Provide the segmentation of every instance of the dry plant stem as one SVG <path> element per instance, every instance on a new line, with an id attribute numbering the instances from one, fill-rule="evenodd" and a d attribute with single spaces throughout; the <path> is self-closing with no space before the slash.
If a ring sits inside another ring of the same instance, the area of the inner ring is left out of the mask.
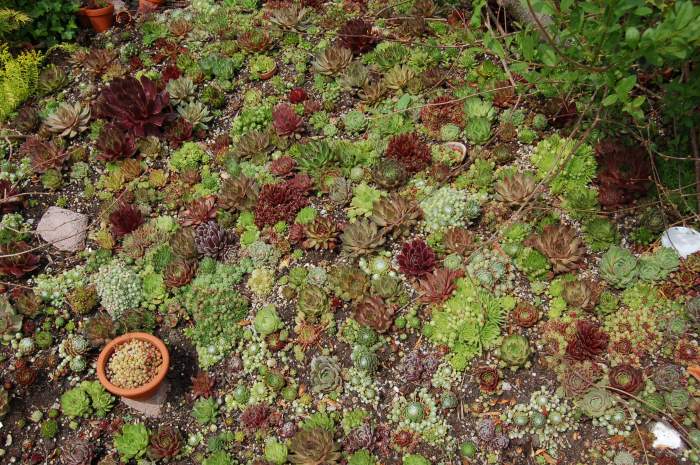
<path id="1" fill-rule="evenodd" d="M 690 128 L 690 137 L 691 147 L 693 155 L 695 168 L 696 188 L 696 195 L 697 199 L 698 209 L 700 209 L 700 146 L 698 142 L 698 132 L 694 126 Z"/>

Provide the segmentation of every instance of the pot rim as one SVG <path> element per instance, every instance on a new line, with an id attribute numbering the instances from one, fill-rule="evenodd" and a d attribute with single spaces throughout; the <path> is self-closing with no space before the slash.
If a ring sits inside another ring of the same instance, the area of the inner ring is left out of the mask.
<path id="1" fill-rule="evenodd" d="M 97 375 L 99 380 L 106 390 L 116 395 L 128 398 L 138 398 L 155 391 L 163 381 L 168 371 L 170 362 L 169 352 L 164 342 L 159 338 L 153 335 L 142 332 L 131 332 L 118 337 L 107 343 L 98 356 L 97 367 Z M 142 386 L 136 388 L 130 389 L 121 388 L 111 383 L 106 374 L 106 365 L 110 356 L 113 354 L 117 346 L 135 339 L 145 341 L 154 345 L 160 351 L 162 358 L 162 363 L 158 372 L 151 381 Z"/>
<path id="2" fill-rule="evenodd" d="M 114 11 L 114 5 L 110 2 L 109 5 L 105 7 L 101 8 L 92 9 L 84 7 L 80 11 L 84 14 L 89 17 L 102 16 L 108 15 Z"/>

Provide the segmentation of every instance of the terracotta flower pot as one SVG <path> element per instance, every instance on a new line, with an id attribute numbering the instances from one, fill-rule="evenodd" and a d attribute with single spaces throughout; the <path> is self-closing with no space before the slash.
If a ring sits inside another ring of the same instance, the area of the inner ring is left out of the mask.
<path id="1" fill-rule="evenodd" d="M 447 148 L 455 152 L 456 154 L 453 160 L 458 163 L 464 160 L 467 152 L 467 147 L 463 143 L 459 142 L 447 142 L 442 144 Z"/>
<path id="2" fill-rule="evenodd" d="M 84 8 L 80 10 L 87 18 L 95 32 L 104 32 L 112 26 L 114 21 L 114 6 L 110 3 L 107 7 L 94 9 Z"/>
<path id="3" fill-rule="evenodd" d="M 81 27 L 86 29 L 92 27 L 90 20 L 87 16 L 85 12 L 88 9 L 84 7 L 81 7 L 76 14 L 77 16 L 78 22 Z"/>
<path id="4" fill-rule="evenodd" d="M 146 13 L 155 11 L 165 3 L 165 0 L 139 0 L 139 9 L 138 7 L 139 12 Z"/>
<path id="5" fill-rule="evenodd" d="M 169 368 L 169 353 L 167 348 L 162 340 L 148 333 L 136 332 L 125 334 L 110 341 L 102 350 L 99 355 L 97 363 L 97 375 L 100 382 L 105 388 L 105 389 L 113 394 L 130 399 L 145 399 L 149 398 L 155 394 L 164 380 Z M 152 380 L 146 384 L 137 388 L 131 389 L 126 389 L 116 386 L 109 381 L 106 370 L 108 361 L 118 346 L 136 339 L 145 341 L 151 344 L 160 352 L 162 359 L 162 363 L 158 372 Z"/>
<path id="6" fill-rule="evenodd" d="M 260 80 L 268 80 L 272 78 L 276 73 L 278 69 L 276 62 L 274 66 L 269 72 L 264 73 L 259 76 Z"/>

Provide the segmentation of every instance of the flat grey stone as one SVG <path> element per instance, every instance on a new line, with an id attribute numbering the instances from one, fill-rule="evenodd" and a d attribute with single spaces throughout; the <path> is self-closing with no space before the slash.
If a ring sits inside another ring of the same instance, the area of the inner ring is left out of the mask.
<path id="1" fill-rule="evenodd" d="M 42 239 L 49 243 L 59 250 L 64 251 L 73 252 L 81 250 L 85 248 L 85 243 L 88 227 L 88 216 L 55 206 L 51 206 L 44 214 L 37 225 L 36 231 Z"/>
<path id="2" fill-rule="evenodd" d="M 161 385 L 158 391 L 151 398 L 139 400 L 129 399 L 122 397 L 121 400 L 129 407 L 137 411 L 143 415 L 150 418 L 156 418 L 161 415 L 163 406 L 164 406 L 170 386 L 169 382 L 166 380 Z"/>

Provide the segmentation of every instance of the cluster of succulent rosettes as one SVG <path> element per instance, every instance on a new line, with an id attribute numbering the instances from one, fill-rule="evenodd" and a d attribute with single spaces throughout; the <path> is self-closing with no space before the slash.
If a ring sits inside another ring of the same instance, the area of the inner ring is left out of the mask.
<path id="1" fill-rule="evenodd" d="M 426 388 L 421 387 L 407 397 L 399 396 L 394 399 L 388 418 L 394 423 L 397 430 L 406 430 L 418 434 L 427 444 L 436 445 L 441 444 L 447 446 L 455 439 L 448 435 L 450 427 L 439 410 L 437 401 Z"/>
<path id="2" fill-rule="evenodd" d="M 507 448 L 510 442 L 508 436 L 503 432 L 503 428 L 492 418 L 480 418 L 476 424 L 476 434 L 479 440 L 485 448 L 493 450 L 502 450 Z"/>
<path id="3" fill-rule="evenodd" d="M 360 219 L 353 223 L 350 223 L 345 226 L 341 235 L 342 249 L 343 255 L 352 257 L 366 255 L 370 253 L 385 243 L 385 235 L 383 230 L 379 228 L 375 222 L 365 219 Z"/>
<path id="4" fill-rule="evenodd" d="M 141 280 L 137 273 L 120 261 L 115 261 L 100 268 L 97 274 L 94 275 L 93 280 L 102 305 L 113 319 L 118 320 L 127 310 L 138 307 L 141 301 L 143 293 L 141 286 Z"/>
<path id="5" fill-rule="evenodd" d="M 134 339 L 117 346 L 107 362 L 107 376 L 110 382 L 116 386 L 127 389 L 133 389 L 144 385 L 151 381 L 157 374 L 163 362 L 161 353 L 153 344 L 142 340 Z"/>
<path id="6" fill-rule="evenodd" d="M 575 419 L 575 410 L 569 402 L 561 398 L 554 393 L 548 391 L 547 387 L 544 386 L 532 393 L 529 403 L 517 404 L 505 412 L 501 418 L 508 427 L 508 436 L 512 439 L 522 438 L 527 434 L 534 435 L 540 447 L 544 448 L 555 455 L 560 443 L 559 439 L 562 433 L 578 429 L 579 424 Z"/>
<path id="7" fill-rule="evenodd" d="M 467 274 L 480 285 L 492 291 L 498 295 L 504 295 L 513 288 L 515 281 L 515 274 L 509 259 L 505 256 L 495 250 L 485 249 L 473 252 L 467 266 Z"/>
<path id="8" fill-rule="evenodd" d="M 355 304 L 353 308 L 354 315 L 354 319 L 361 324 L 369 327 L 380 333 L 385 333 L 390 329 L 393 324 L 395 309 L 393 306 L 387 305 L 381 297 L 375 296 L 368 296 L 361 301 Z"/>
<path id="9" fill-rule="evenodd" d="M 422 211 L 416 201 L 397 195 L 392 195 L 387 197 L 383 197 L 373 204 L 371 218 L 378 226 L 382 228 L 395 239 L 399 237 L 408 235 L 411 229 L 416 226 L 422 217 Z"/>
<path id="10" fill-rule="evenodd" d="M 423 226 L 426 231 L 431 232 L 440 232 L 450 228 L 464 227 L 479 216 L 481 212 L 480 203 L 477 197 L 468 195 L 466 191 L 453 188 L 449 186 L 443 186 L 433 192 L 421 201 L 420 205 L 423 210 L 424 216 Z"/>
<path id="11" fill-rule="evenodd" d="M 427 144 L 422 141 L 416 133 L 408 133 L 395 136 L 390 139 L 386 152 L 387 159 L 393 159 L 401 163 L 410 174 L 414 174 L 426 168 L 431 162 L 432 158 L 430 148 Z"/>
<path id="12" fill-rule="evenodd" d="M 537 186 L 537 182 L 534 176 L 528 173 L 517 173 L 504 177 L 495 187 L 496 197 L 499 201 L 503 202 L 512 207 L 518 207 L 524 204 L 531 196 L 534 193 Z"/>
<path id="13" fill-rule="evenodd" d="M 427 243 L 421 239 L 413 239 L 415 240 L 403 243 L 401 251 L 397 257 L 399 268 L 402 273 L 410 277 L 423 277 L 432 271 L 435 267 L 436 261 L 436 257 L 435 253 Z"/>
<path id="14" fill-rule="evenodd" d="M 576 270 L 579 266 L 585 254 L 585 247 L 580 235 L 572 227 L 561 225 L 549 225 L 544 228 L 541 234 L 530 237 L 524 244 L 536 249 L 546 256 L 552 264 L 553 270 L 556 274 Z"/>

